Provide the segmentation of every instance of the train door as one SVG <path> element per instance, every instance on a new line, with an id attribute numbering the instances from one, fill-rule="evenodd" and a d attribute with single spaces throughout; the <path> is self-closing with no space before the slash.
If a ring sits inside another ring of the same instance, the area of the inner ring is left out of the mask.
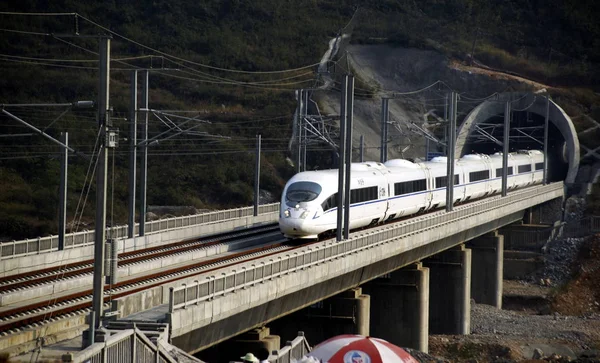
<path id="1" fill-rule="evenodd" d="M 465 194 L 466 186 L 465 188 L 466 180 L 466 175 L 462 167 L 459 163 L 455 164 L 455 173 L 458 177 L 458 181 L 455 185 L 454 190 L 454 199 L 456 200 L 460 199 L 461 201 L 465 201 Z"/>
<path id="2" fill-rule="evenodd" d="M 429 210 L 432 206 L 433 195 L 433 191 L 435 188 L 434 182 L 434 178 L 432 177 L 430 169 L 423 164 L 420 164 L 420 165 L 424 172 L 427 186 L 427 190 L 425 194 L 425 202 L 424 206 L 425 206 L 424 210 Z"/>
<path id="3" fill-rule="evenodd" d="M 488 180 L 486 183 L 486 196 L 489 195 L 493 194 L 494 188 L 493 189 L 494 183 L 493 182 L 495 170 L 493 167 L 491 160 L 488 155 L 487 157 L 486 155 L 485 164 L 488 170 Z"/>

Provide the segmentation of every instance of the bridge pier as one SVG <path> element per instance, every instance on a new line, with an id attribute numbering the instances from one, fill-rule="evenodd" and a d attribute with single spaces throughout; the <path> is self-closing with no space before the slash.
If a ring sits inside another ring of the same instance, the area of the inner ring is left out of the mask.
<path id="1" fill-rule="evenodd" d="M 270 323 L 271 329 L 284 339 L 289 339 L 301 329 L 312 343 L 318 343 L 337 335 L 346 334 L 356 334 L 370 336 L 370 307 L 371 299 L 369 295 L 364 295 L 361 287 L 350 289 L 286 316 L 280 318 Z"/>
<path id="2" fill-rule="evenodd" d="M 471 262 L 471 250 L 466 248 L 463 243 L 424 260 L 423 264 L 430 270 L 430 294 L 429 298 L 431 302 L 429 312 L 429 331 L 434 334 L 470 334 Z"/>
<path id="3" fill-rule="evenodd" d="M 231 353 L 231 360 L 238 361 L 240 357 L 250 352 L 256 355 L 263 349 L 265 349 L 269 352 L 280 349 L 280 337 L 277 335 L 271 335 L 269 327 L 262 327 L 260 328 L 254 329 L 241 335 L 238 339 L 233 340 L 232 345 L 227 351 Z"/>
<path id="4" fill-rule="evenodd" d="M 347 327 L 342 329 L 339 334 L 357 334 L 365 336 L 370 336 L 370 306 L 371 300 L 370 296 L 362 293 L 362 287 L 357 287 L 344 292 L 324 302 L 329 305 L 329 318 L 347 320 L 353 324 L 343 324 Z"/>
<path id="5" fill-rule="evenodd" d="M 502 309 L 503 278 L 504 236 L 495 231 L 472 240 L 467 243 L 472 252 L 471 296 L 477 303 L 491 305 L 499 309 Z"/>
<path id="6" fill-rule="evenodd" d="M 379 278 L 369 283 L 364 286 L 371 297 L 371 329 L 372 335 L 386 340 L 396 345 L 415 349 L 428 353 L 429 313 L 429 269 L 417 263 L 395 271 L 383 278 Z"/>

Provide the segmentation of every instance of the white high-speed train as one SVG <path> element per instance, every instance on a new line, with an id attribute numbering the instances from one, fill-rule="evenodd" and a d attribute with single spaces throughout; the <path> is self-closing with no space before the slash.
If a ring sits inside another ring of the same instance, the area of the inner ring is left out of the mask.
<path id="1" fill-rule="evenodd" d="M 352 163 L 351 170 L 350 230 L 445 206 L 446 202 L 447 170 L 446 157 L 437 157 L 428 162 L 416 163 L 401 159 L 390 160 L 385 163 L 374 162 Z M 287 183 L 283 192 L 279 220 L 280 229 L 287 238 L 318 238 L 318 234 L 337 229 L 337 209 L 338 169 L 301 172 L 292 177 Z M 454 174 L 454 199 L 456 203 L 500 193 L 502 185 L 502 153 L 497 153 L 492 155 L 474 154 L 466 155 L 455 161 Z M 508 155 L 508 190 L 542 183 L 544 155 L 540 150 L 514 152 Z"/>

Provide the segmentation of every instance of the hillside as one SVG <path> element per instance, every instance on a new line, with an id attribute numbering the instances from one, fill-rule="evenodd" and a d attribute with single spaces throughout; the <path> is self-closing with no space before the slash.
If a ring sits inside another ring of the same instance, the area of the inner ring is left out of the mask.
<path id="1" fill-rule="evenodd" d="M 111 86 L 112 119 L 120 130 L 121 146 L 114 156 L 110 177 L 109 218 L 115 225 L 126 221 L 129 70 L 150 68 L 150 107 L 157 110 L 172 110 L 210 122 L 196 126 L 195 132 L 160 142 L 149 150 L 149 205 L 180 205 L 211 209 L 251 204 L 252 197 L 254 137 L 259 133 L 263 136 L 262 187 L 277 198 L 283 185 L 294 171 L 285 158 L 291 156 L 288 145 L 295 106 L 294 89 L 319 86 L 316 66 L 332 38 L 341 31 L 351 34 L 350 56 L 341 60 L 339 70 L 348 63 L 356 72 L 377 53 L 390 68 L 362 76 L 360 85 L 365 91 L 357 96 L 357 117 L 369 121 L 378 120 L 376 93 L 383 90 L 409 91 L 440 79 L 475 96 L 484 96 L 501 89 L 507 82 L 479 81 L 448 69 L 450 63 L 467 64 L 471 52 L 479 62 L 557 87 L 595 88 L 600 82 L 598 63 L 600 59 L 600 27 L 593 17 L 600 9 L 596 2 L 555 1 L 493 2 L 478 0 L 447 3 L 436 1 L 320 1 L 282 2 L 237 0 L 171 3 L 166 1 L 113 3 L 66 0 L 48 3 L 28 0 L 0 4 L 1 35 L 0 44 L 0 84 L 0 103 L 57 103 L 96 98 L 95 39 L 71 37 L 75 31 L 82 35 L 94 35 L 113 31 Z M 3 114 L 0 153 L 0 238 L 32 237 L 56 232 L 58 173 L 57 147 L 37 136 L 5 137 L 30 131 Z M 74 149 L 91 156 L 96 136 L 93 111 L 73 110 L 60 117 L 64 109 L 5 108 L 54 137 L 67 130 Z M 69 171 L 68 220 L 74 220 L 77 204 L 83 204 L 89 159 L 72 157 Z M 592 92 L 584 90 L 568 97 L 567 112 L 598 116 L 598 101 Z M 335 115 L 340 99 L 335 89 L 314 97 L 322 112 Z M 308 157 L 311 167 L 330 167 L 331 160 L 318 151 L 326 148 L 316 145 Z M 80 228 L 93 221 L 94 188 L 92 184 L 83 212 Z M 151 138 L 168 130 L 169 120 L 152 116 L 149 121 Z M 368 142 L 371 158 L 377 158 L 377 125 L 363 130 L 374 139 Z M 400 103 L 392 111 L 407 118 L 420 114 Z M 26 16 L 10 12 L 75 13 L 80 15 Z M 423 151 L 416 145 L 406 156 L 419 156 Z M 398 141 L 400 151 L 406 142 Z"/>

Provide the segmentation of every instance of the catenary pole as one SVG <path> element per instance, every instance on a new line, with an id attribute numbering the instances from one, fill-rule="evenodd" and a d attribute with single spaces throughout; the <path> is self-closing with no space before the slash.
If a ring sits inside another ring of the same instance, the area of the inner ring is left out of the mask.
<path id="1" fill-rule="evenodd" d="M 506 197 L 508 186 L 508 160 L 509 152 L 510 116 L 511 111 L 510 102 L 507 101 L 505 104 L 504 121 L 503 130 L 503 147 L 502 170 L 502 184 L 501 195 Z M 515 172 L 513 169 L 513 173 Z"/>
<path id="2" fill-rule="evenodd" d="M 259 208 L 259 200 L 260 196 L 259 192 L 260 184 L 260 165 L 261 143 L 261 136 L 260 134 L 256 136 L 256 145 L 255 168 L 255 172 L 254 195 L 254 216 L 258 216 Z"/>
<path id="3" fill-rule="evenodd" d="M 60 176 L 59 205 L 59 226 L 58 235 L 59 239 L 58 246 L 58 250 L 64 250 L 65 244 L 66 222 L 67 189 L 68 162 L 68 132 L 61 133 L 61 141 L 66 147 L 61 148 L 61 167 Z"/>
<path id="4" fill-rule="evenodd" d="M 457 94 L 453 91 L 450 95 L 450 111 L 448 128 L 447 151 L 447 175 L 446 198 L 446 211 L 449 212 L 453 210 L 454 196 L 453 197 L 454 185 L 455 143 L 456 139 L 455 133 L 456 131 L 457 105 Z"/>
<path id="5" fill-rule="evenodd" d="M 99 73 L 98 117 L 100 139 L 100 146 L 98 158 L 98 168 L 96 174 L 96 209 L 94 254 L 93 301 L 94 321 L 90 323 L 93 327 L 89 339 L 94 344 L 94 334 L 96 330 L 100 328 L 103 316 L 104 276 L 104 257 L 106 226 L 106 205 L 107 171 L 106 130 L 109 123 L 108 119 L 109 97 L 110 52 L 110 40 L 107 36 L 100 38 L 99 55 L 100 53 Z"/>
<path id="6" fill-rule="evenodd" d="M 344 193 L 344 226 L 343 231 L 344 235 L 344 239 L 348 239 L 349 235 L 351 192 L 351 173 L 352 153 L 353 117 L 354 77 L 352 75 L 347 76 L 346 91 L 346 120 L 345 125 L 346 129 L 345 156 L 345 170 Z"/>
<path id="7" fill-rule="evenodd" d="M 149 99 L 149 71 L 146 70 L 141 73 L 142 83 L 142 108 L 144 109 L 143 128 L 143 142 L 141 146 L 141 158 L 140 183 L 139 224 L 139 236 L 145 236 L 145 228 L 147 205 L 147 173 L 148 151 L 148 121 Z"/>
<path id="8" fill-rule="evenodd" d="M 449 123 L 448 114 L 448 101 L 449 95 L 450 94 L 446 93 L 444 101 L 444 119 L 445 123 L 444 132 L 444 140 L 446 144 L 443 148 L 444 152 L 444 155 L 448 156 L 448 151 L 447 153 L 448 147 L 447 143 L 448 135 L 447 133 L 448 129 L 448 121 Z"/>
<path id="9" fill-rule="evenodd" d="M 128 217 L 128 238 L 133 238 L 135 234 L 136 186 L 136 168 L 137 146 L 137 79 L 138 71 L 134 69 L 131 73 L 130 115 L 129 117 L 130 125 L 129 139 L 130 143 L 129 166 L 128 192 L 129 196 L 128 205 L 129 212 Z"/>
<path id="10" fill-rule="evenodd" d="M 337 228 L 336 239 L 338 242 L 343 239 L 344 205 L 345 157 L 346 131 L 346 108 L 347 86 L 347 75 L 343 79 L 341 87 L 340 116 L 340 138 L 339 142 L 338 175 L 337 209 Z"/>
<path id="11" fill-rule="evenodd" d="M 360 162 L 364 162 L 364 135 L 361 135 L 360 138 Z"/>
<path id="12" fill-rule="evenodd" d="M 301 89 L 297 91 L 297 103 L 298 101 L 297 108 L 297 134 L 298 132 L 297 139 L 297 172 L 302 172 L 301 160 L 302 162 L 302 125 L 303 111 L 302 113 L 303 107 L 303 90 Z"/>
<path id="13" fill-rule="evenodd" d="M 544 127 L 544 151 L 543 149 L 544 154 L 543 175 L 543 179 L 544 185 L 548 183 L 548 135 L 550 106 L 550 102 L 549 95 L 546 95 L 546 111 Z"/>
<path id="14" fill-rule="evenodd" d="M 304 121 L 303 128 L 303 154 L 302 159 L 303 171 L 307 171 L 307 158 L 308 136 L 308 128 L 306 124 L 308 121 L 308 104 L 309 92 L 307 89 L 304 93 L 303 110 L 303 123 Z"/>
<path id="15" fill-rule="evenodd" d="M 387 161 L 387 155 L 388 121 L 389 114 L 388 110 L 389 100 L 388 98 L 382 98 L 381 117 L 381 142 L 380 161 L 383 163 Z"/>

